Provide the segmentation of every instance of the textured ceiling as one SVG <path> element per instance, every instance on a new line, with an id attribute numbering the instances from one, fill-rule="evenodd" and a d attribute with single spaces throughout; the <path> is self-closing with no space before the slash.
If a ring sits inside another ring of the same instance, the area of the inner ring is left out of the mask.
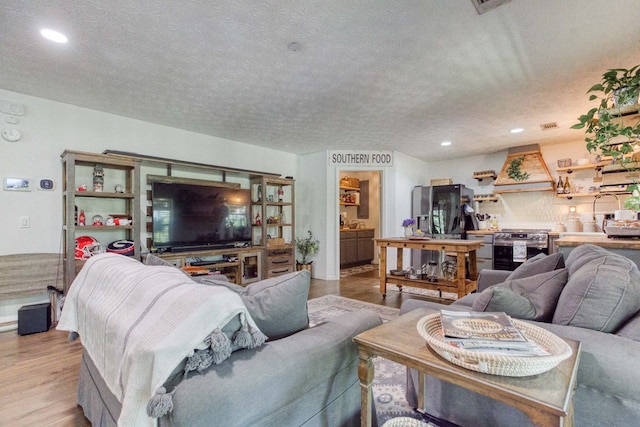
<path id="1" fill-rule="evenodd" d="M 427 161 L 485 153 L 532 143 L 547 144 L 583 139 L 581 131 L 569 130 L 577 116 L 591 107 L 585 92 L 607 68 L 628 67 L 640 63 L 640 8 L 637 0 L 514 0 L 479 16 L 470 0 L 329 0 L 283 1 L 230 0 L 208 1 L 72 0 L 22 1 L 0 0 L 0 88 L 247 143 L 302 154 L 332 149 L 394 149 Z M 44 26 L 66 33 L 71 41 L 65 45 L 55 45 L 38 35 Z M 542 132 L 540 124 L 557 121 L 560 128 Z M 512 127 L 526 128 L 520 135 L 509 134 Z M 286 48 L 293 41 L 300 43 L 298 52 Z M 451 147 L 440 147 L 443 140 L 453 141 Z"/>

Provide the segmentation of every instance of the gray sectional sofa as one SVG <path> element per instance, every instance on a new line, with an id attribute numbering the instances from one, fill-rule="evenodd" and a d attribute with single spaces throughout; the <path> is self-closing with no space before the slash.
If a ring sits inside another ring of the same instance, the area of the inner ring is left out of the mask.
<path id="1" fill-rule="evenodd" d="M 171 398 L 169 411 L 151 424 L 162 426 L 184 427 L 207 426 L 360 426 L 360 391 L 357 370 L 359 361 L 353 336 L 382 323 L 374 312 L 363 311 L 348 313 L 311 328 L 308 324 L 307 299 L 311 275 L 305 270 L 240 287 L 226 281 L 202 279 L 200 285 L 178 273 L 179 286 L 223 286 L 238 293 L 258 327 L 269 339 L 259 347 L 251 349 L 235 349 L 226 360 L 185 376 L 181 367 L 164 385 Z M 78 391 L 78 402 L 93 426 L 116 426 L 122 407 L 121 400 L 111 392 L 95 363 L 85 350 L 82 360 Z M 175 277 L 175 267 L 139 264 L 139 277 L 163 277 L 161 273 Z M 163 263 L 150 256 L 147 263 Z"/>
<path id="2" fill-rule="evenodd" d="M 582 346 L 578 375 L 578 382 L 574 398 L 574 425 L 581 427 L 640 425 L 640 273 L 636 265 L 629 259 L 592 245 L 576 247 L 564 261 L 561 254 L 541 255 L 526 262 L 514 272 L 490 270 L 482 270 L 478 283 L 478 293 L 467 295 L 449 306 L 417 300 L 408 300 L 401 306 L 401 314 L 422 307 L 432 310 L 446 309 L 473 311 L 504 311 L 516 318 L 527 320 L 560 336 L 580 341 Z M 462 426 L 486 427 L 509 426 L 530 426 L 531 422 L 523 413 L 501 403 L 428 376 L 426 383 L 426 411 L 432 415 Z M 408 369 L 407 384 L 407 398 L 412 405 L 417 407 L 417 372 Z"/>

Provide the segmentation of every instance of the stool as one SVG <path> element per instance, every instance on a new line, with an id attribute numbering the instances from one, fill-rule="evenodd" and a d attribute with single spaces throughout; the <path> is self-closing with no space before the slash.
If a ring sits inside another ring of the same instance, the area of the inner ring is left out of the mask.
<path id="1" fill-rule="evenodd" d="M 45 303 L 23 306 L 18 311 L 18 335 L 25 335 L 48 331 L 51 325 L 51 303 Z"/>

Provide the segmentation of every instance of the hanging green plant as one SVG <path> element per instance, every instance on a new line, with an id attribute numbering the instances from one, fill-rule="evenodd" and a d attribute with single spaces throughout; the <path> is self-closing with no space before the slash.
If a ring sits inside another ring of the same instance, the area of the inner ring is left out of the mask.
<path id="1" fill-rule="evenodd" d="M 512 179 L 516 181 L 524 181 L 530 178 L 530 174 L 527 172 L 522 172 L 521 168 L 524 161 L 524 155 L 519 157 L 515 158 L 510 161 L 509 166 L 507 170 L 507 175 Z"/>

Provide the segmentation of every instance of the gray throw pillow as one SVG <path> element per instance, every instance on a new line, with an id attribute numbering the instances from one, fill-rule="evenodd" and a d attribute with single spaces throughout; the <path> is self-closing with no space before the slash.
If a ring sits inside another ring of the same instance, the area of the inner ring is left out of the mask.
<path id="1" fill-rule="evenodd" d="M 587 264 L 602 258 L 607 255 L 612 255 L 613 253 L 603 248 L 589 244 L 581 245 L 572 250 L 567 257 L 566 266 L 568 268 L 570 276 Z"/>
<path id="2" fill-rule="evenodd" d="M 562 253 L 557 253 L 549 255 L 541 253 L 527 260 L 519 266 L 509 275 L 508 279 L 516 279 L 533 276 L 541 273 L 548 272 L 565 267 L 564 260 Z"/>
<path id="3" fill-rule="evenodd" d="M 586 253 L 590 254 L 599 253 L 588 264 L 584 264 L 570 276 L 567 284 L 561 294 L 552 322 L 557 324 L 575 326 L 610 333 L 618 329 L 637 312 L 640 305 L 640 272 L 635 264 L 627 258 L 605 250 L 595 250 L 588 248 Z"/>
<path id="4" fill-rule="evenodd" d="M 503 311 L 515 318 L 547 322 L 552 319 L 558 300 L 563 288 L 567 282 L 568 274 L 565 268 L 561 268 L 532 276 L 518 279 L 507 279 L 504 283 L 493 286 L 481 292 L 472 305 L 472 311 Z"/>
<path id="5" fill-rule="evenodd" d="M 474 311 L 499 312 L 503 312 L 515 318 L 534 320 L 536 315 L 535 308 L 529 299 L 524 296 L 520 295 L 508 288 L 500 286 L 493 287 L 495 288 L 485 290 L 478 298 L 472 309 Z"/>
<path id="6" fill-rule="evenodd" d="M 212 279 L 203 278 L 201 283 L 224 286 L 238 293 L 258 327 L 272 341 L 295 333 L 308 327 L 309 320 L 308 315 L 307 302 L 310 283 L 310 273 L 305 270 L 292 273 L 267 279 L 251 284 L 245 287 Z"/>

